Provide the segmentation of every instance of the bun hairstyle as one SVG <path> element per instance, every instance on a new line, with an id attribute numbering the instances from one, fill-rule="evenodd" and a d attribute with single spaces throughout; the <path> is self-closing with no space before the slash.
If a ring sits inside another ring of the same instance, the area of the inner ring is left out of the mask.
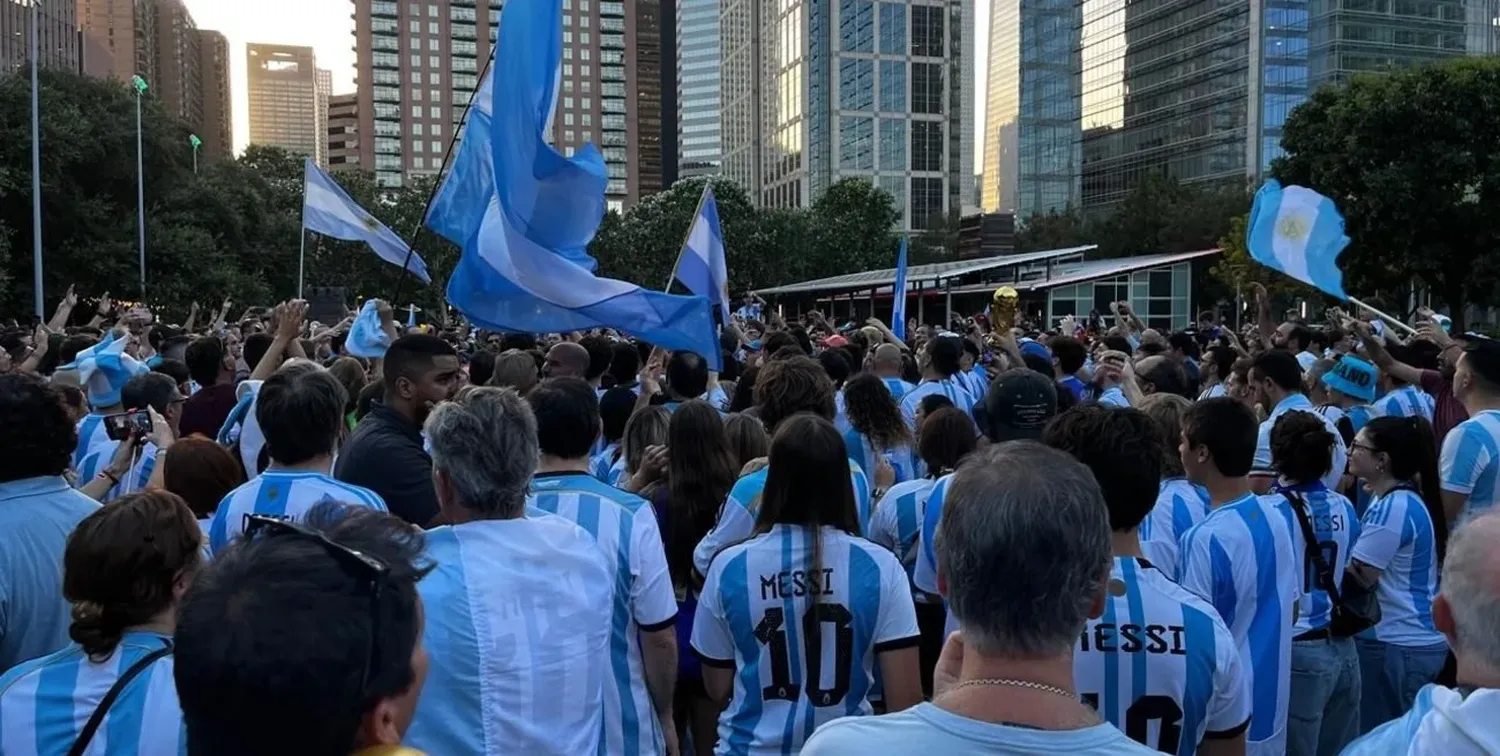
<path id="1" fill-rule="evenodd" d="M 1321 416 L 1306 411 L 1292 411 L 1284 414 L 1277 420 L 1271 432 L 1270 447 L 1273 466 L 1282 477 L 1295 484 L 1311 483 L 1324 477 L 1332 469 L 1333 449 L 1337 439 L 1326 427 Z"/>
<path id="2" fill-rule="evenodd" d="M 179 496 L 159 489 L 124 496 L 84 518 L 68 539 L 64 556 L 63 596 L 72 604 L 71 639 L 80 644 L 91 658 L 106 657 L 114 650 L 127 628 L 146 623 L 174 605 L 177 580 L 201 566 L 202 530 L 189 507 Z"/>

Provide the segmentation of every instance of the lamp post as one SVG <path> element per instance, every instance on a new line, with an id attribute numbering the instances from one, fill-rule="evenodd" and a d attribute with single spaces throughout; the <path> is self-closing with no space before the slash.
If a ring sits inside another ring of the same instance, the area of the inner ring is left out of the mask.
<path id="1" fill-rule="evenodd" d="M 198 174 L 198 153 L 202 143 L 200 138 L 195 134 L 189 134 L 189 142 L 192 148 L 193 164 L 193 168 L 195 176 Z"/>
<path id="2" fill-rule="evenodd" d="M 33 260 L 34 310 L 39 322 L 45 322 L 44 313 L 41 206 L 39 100 L 38 70 L 39 66 L 38 32 L 40 0 L 33 0 L 31 8 L 31 23 L 29 37 L 31 64 L 30 78 L 31 92 L 31 143 L 32 182 Z"/>
<path id="3" fill-rule="evenodd" d="M 145 231 L 142 123 L 141 115 L 142 99 L 148 88 L 146 80 L 140 76 L 132 76 L 132 84 L 136 92 L 137 159 L 138 187 L 138 240 L 140 296 L 144 300 L 146 289 L 145 258 Z"/>

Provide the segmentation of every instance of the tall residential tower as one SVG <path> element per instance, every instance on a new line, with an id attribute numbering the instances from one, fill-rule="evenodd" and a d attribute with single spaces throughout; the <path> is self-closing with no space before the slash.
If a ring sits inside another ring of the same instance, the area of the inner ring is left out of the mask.
<path id="1" fill-rule="evenodd" d="M 277 147 L 322 161 L 326 146 L 326 133 L 318 131 L 318 125 L 327 119 L 318 115 L 319 96 L 317 67 L 313 48 L 305 47 L 247 43 L 247 77 L 248 85 L 250 144 Z"/>

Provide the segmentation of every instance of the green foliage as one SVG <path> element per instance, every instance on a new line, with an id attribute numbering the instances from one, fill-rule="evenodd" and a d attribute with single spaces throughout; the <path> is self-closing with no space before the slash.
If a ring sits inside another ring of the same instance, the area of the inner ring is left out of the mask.
<path id="1" fill-rule="evenodd" d="M 1345 86 L 1321 89 L 1289 115 L 1281 144 L 1287 154 L 1273 162 L 1272 174 L 1284 184 L 1305 185 L 1333 199 L 1346 219 L 1346 233 L 1353 241 L 1341 258 L 1346 290 L 1355 293 L 1389 289 L 1404 293 L 1414 280 L 1430 288 L 1447 306 L 1457 328 L 1462 328 L 1463 305 L 1490 303 L 1500 276 L 1495 251 L 1500 235 L 1500 217 L 1492 211 L 1500 196 L 1500 83 L 1500 58 L 1460 58 L 1379 76 L 1358 76 Z"/>
<path id="2" fill-rule="evenodd" d="M 1085 213 L 1077 208 L 1035 214 L 1023 220 L 1017 234 L 1017 251 L 1035 251 L 1091 244 L 1099 244 L 1099 249 L 1090 256 L 1095 259 L 1187 252 L 1214 248 L 1229 230 L 1231 221 L 1249 210 L 1249 196 L 1241 186 L 1216 184 L 1183 184 L 1172 178 L 1150 173 L 1119 203 L 1098 212 Z"/>

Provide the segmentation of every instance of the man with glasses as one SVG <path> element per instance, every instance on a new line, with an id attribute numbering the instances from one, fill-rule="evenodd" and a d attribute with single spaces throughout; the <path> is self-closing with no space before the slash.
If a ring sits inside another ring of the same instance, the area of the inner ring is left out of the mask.
<path id="1" fill-rule="evenodd" d="M 424 617 L 416 586 L 432 567 L 421 557 L 425 537 L 397 518 L 361 507 L 329 502 L 314 507 L 300 524 L 262 516 L 249 517 L 244 537 L 219 554 L 193 584 L 180 608 L 175 636 L 175 682 L 181 698 L 189 755 L 256 756 L 273 753 L 350 754 L 368 748 L 399 745 L 410 723 L 429 665 L 422 641 Z"/>

